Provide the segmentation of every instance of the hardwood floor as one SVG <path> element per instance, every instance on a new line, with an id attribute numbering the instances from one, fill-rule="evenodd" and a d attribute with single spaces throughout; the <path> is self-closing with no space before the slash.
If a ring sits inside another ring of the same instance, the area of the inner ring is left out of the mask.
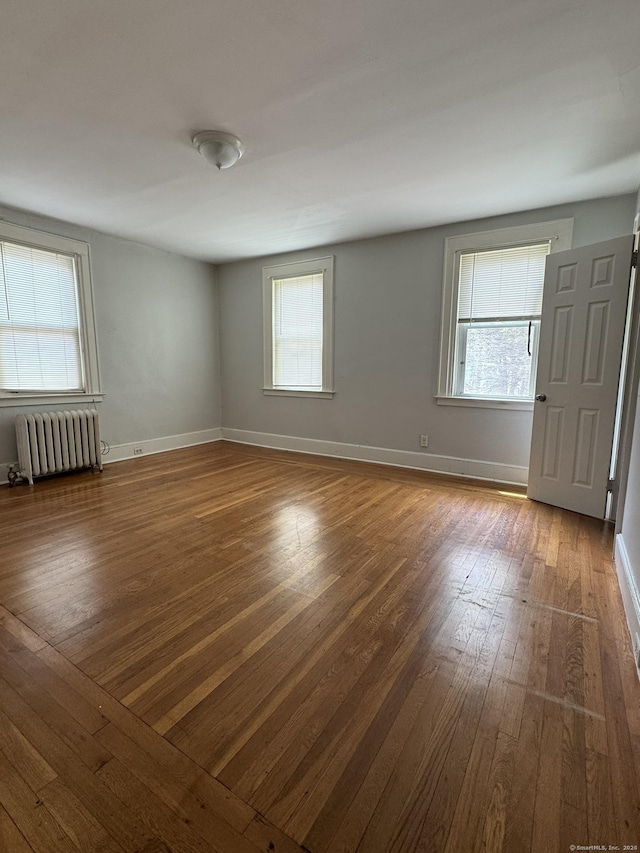
<path id="1" fill-rule="evenodd" d="M 0 843 L 1 851 L 173 851 L 357 853 L 564 851 L 575 845 L 640 845 L 640 692 L 611 557 L 612 537 L 608 525 L 477 484 L 362 464 L 218 443 L 107 466 L 103 475 L 79 474 L 0 491 L 3 552 L 0 567 Z"/>

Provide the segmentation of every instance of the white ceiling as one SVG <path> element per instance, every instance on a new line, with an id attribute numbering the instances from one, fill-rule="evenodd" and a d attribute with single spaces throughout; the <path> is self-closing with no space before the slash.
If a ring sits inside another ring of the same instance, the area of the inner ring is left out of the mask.
<path id="1" fill-rule="evenodd" d="M 4 0 L 0 33 L 0 203 L 45 214 L 207 260 L 222 261 L 636 190 L 640 179 L 640 2 L 633 0 L 366 0 Z M 237 166 L 218 174 L 191 147 L 191 134 L 201 129 L 220 129 L 240 136 L 247 151 Z"/>

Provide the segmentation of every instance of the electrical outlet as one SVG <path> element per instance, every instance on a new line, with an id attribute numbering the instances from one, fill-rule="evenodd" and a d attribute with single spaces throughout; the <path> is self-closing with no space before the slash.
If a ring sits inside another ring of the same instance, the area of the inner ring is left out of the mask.
<path id="1" fill-rule="evenodd" d="M 136 455 L 138 455 L 143 453 L 143 448 L 141 447 L 134 447 L 133 449 L 133 453 Z"/>
<path id="2" fill-rule="evenodd" d="M 428 447 L 428 435 L 422 434 L 420 437 L 420 446 L 424 448 Z"/>

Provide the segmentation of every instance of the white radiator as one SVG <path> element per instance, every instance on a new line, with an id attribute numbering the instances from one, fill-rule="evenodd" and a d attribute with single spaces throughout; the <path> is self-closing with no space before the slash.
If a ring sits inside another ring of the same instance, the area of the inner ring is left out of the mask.
<path id="1" fill-rule="evenodd" d="M 65 411 L 31 414 L 18 414 L 15 421 L 19 462 L 22 476 L 33 486 L 33 477 L 65 471 L 92 467 L 102 471 L 101 450 L 98 411 L 86 409 L 78 411 Z"/>

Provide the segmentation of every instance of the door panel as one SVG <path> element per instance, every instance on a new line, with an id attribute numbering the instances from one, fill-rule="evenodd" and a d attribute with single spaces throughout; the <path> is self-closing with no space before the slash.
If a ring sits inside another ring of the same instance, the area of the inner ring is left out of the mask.
<path id="1" fill-rule="evenodd" d="M 587 327 L 582 376 L 582 384 L 601 385 L 604 380 L 604 367 L 606 362 L 607 340 L 609 328 L 609 304 L 605 302 L 591 303 L 588 308 Z"/>
<path id="2" fill-rule="evenodd" d="M 549 378 L 550 383 L 559 384 L 566 384 L 568 377 L 569 355 L 571 346 L 572 318 L 573 306 L 563 306 L 555 309 L 554 324 L 554 331 L 552 343 L 551 368 Z"/>
<path id="3" fill-rule="evenodd" d="M 548 256 L 546 266 L 536 390 L 545 399 L 535 402 L 528 491 L 530 498 L 604 519 L 630 273 L 632 241 L 631 236 Z"/>
<path id="4" fill-rule="evenodd" d="M 599 411 L 591 409 L 580 409 L 578 413 L 577 436 L 575 447 L 574 463 L 572 485 L 592 488 L 593 482 L 595 456 L 597 445 Z"/>
<path id="5" fill-rule="evenodd" d="M 564 409 L 559 407 L 549 406 L 546 413 L 542 474 L 546 479 L 559 480 L 560 474 L 560 449 L 562 445 L 562 438 L 564 422 Z"/>

